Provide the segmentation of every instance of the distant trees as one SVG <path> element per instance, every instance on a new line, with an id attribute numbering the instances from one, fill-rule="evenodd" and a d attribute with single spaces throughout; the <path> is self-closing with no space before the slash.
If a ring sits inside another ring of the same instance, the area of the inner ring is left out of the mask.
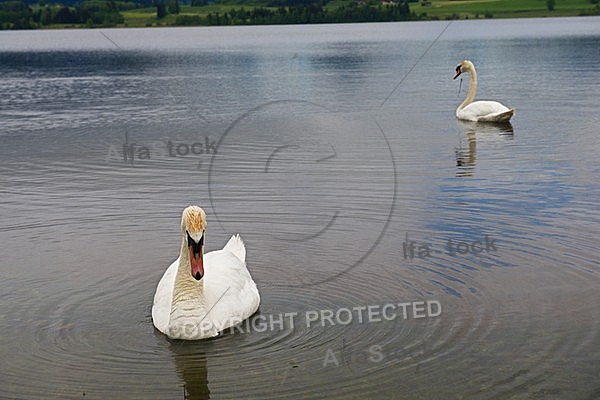
<path id="1" fill-rule="evenodd" d="M 160 0 L 156 5 L 156 13 L 157 19 L 163 19 L 168 14 L 179 14 L 180 10 L 179 0 L 167 0 L 166 4 L 164 0 Z"/>
<path id="2" fill-rule="evenodd" d="M 119 13 L 119 9 L 127 9 L 135 7 L 134 3 L 116 2 L 113 0 L 91 0 L 85 1 L 80 5 L 74 7 L 70 7 L 65 5 L 56 5 L 50 6 L 41 1 L 38 4 L 34 9 L 23 1 L 13 0 L 14 1 L 0 2 L 0 28 L 5 29 L 29 29 L 46 26 L 52 24 L 79 24 L 89 26 L 113 26 L 124 22 L 123 16 Z"/>
<path id="3" fill-rule="evenodd" d="M 33 11 L 28 5 L 21 1 L 8 1 L 0 3 L 0 27 L 4 29 L 28 29 L 32 28 L 32 21 Z"/>
<path id="4" fill-rule="evenodd" d="M 320 23 L 369 22 L 399 21 L 417 18 L 410 11 L 408 3 L 402 3 L 382 5 L 354 4 L 337 8 L 332 10 L 324 8 L 320 3 L 301 3 L 297 0 L 290 0 L 296 4 L 288 7 L 281 5 L 276 8 L 257 7 L 248 10 L 244 8 L 231 10 L 224 13 L 209 13 L 205 18 L 199 15 L 181 15 L 176 18 L 175 25 L 185 26 L 204 25 L 247 25 L 270 24 L 297 24 Z"/>
<path id="5" fill-rule="evenodd" d="M 411 13 L 408 2 L 395 3 L 391 2 L 382 4 L 379 0 L 365 0 L 344 5 L 334 9 L 324 7 L 328 0 L 270 0 L 270 7 L 261 6 L 250 8 L 231 9 L 225 12 L 213 12 L 206 15 L 196 14 L 177 15 L 174 24 L 183 26 L 202 25 L 237 25 L 325 23 L 398 21 L 418 18 L 415 14 Z M 0 1 L 0 29 L 30 29 L 55 24 L 85 26 L 89 27 L 100 26 L 113 26 L 124 23 L 124 18 L 119 11 L 137 8 L 136 3 L 114 0 L 86 0 L 77 6 L 60 5 L 49 3 L 45 0 L 35 0 L 38 4 L 30 5 L 21 0 Z M 180 0 L 155 0 L 156 18 L 161 20 L 169 14 L 180 14 Z M 206 4 L 207 0 L 191 0 L 191 4 L 197 6 Z"/>
<path id="6" fill-rule="evenodd" d="M 179 14 L 180 10 L 180 8 L 178 0 L 169 0 L 169 1 L 167 5 L 167 9 L 170 14 Z"/>
<path id="7" fill-rule="evenodd" d="M 75 9 L 71 10 L 68 6 L 62 6 L 55 15 L 52 21 L 53 23 L 66 24 L 74 24 L 83 22 L 81 17 L 79 13 Z"/>
<path id="8" fill-rule="evenodd" d="M 157 19 L 161 19 L 165 17 L 167 14 L 167 8 L 164 2 L 162 1 L 161 1 L 156 5 L 156 9 Z"/>

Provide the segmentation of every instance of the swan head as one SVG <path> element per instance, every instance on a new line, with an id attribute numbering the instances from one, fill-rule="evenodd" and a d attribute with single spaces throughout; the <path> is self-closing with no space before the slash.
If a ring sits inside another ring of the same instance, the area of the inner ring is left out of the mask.
<path id="1" fill-rule="evenodd" d="M 462 72 L 467 72 L 472 71 L 474 70 L 474 66 L 472 62 L 468 60 L 463 60 L 456 68 L 456 72 L 453 78 L 454 79 L 461 75 Z"/>
<path id="2" fill-rule="evenodd" d="M 188 250 L 191 274 L 194 279 L 199 280 L 204 276 L 203 257 L 204 243 L 206 228 L 206 216 L 204 210 L 197 206 L 189 206 L 183 210 L 181 225 L 184 242 Z"/>

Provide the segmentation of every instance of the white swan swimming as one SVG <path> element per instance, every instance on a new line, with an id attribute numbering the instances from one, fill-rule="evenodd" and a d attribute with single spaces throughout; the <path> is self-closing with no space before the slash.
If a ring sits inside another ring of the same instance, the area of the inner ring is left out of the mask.
<path id="1" fill-rule="evenodd" d="M 480 101 L 472 102 L 475 98 L 477 90 L 477 76 L 475 68 L 472 62 L 468 60 L 463 60 L 456 68 L 456 72 L 453 78 L 454 80 L 463 72 L 468 72 L 470 76 L 470 84 L 466 99 L 460 105 L 456 111 L 456 117 L 462 120 L 477 122 L 508 122 L 515 112 L 515 110 L 507 107 L 500 103 L 495 101 Z"/>
<path id="2" fill-rule="evenodd" d="M 189 206 L 183 211 L 181 223 L 182 235 L 182 244 L 179 258 L 170 265 L 159 282 L 154 298 L 152 310 L 153 325 L 160 331 L 173 339 L 197 340 L 216 336 L 222 331 L 240 323 L 256 312 L 260 302 L 260 296 L 255 283 L 251 277 L 245 262 L 246 252 L 244 243 L 239 235 L 233 235 L 223 249 L 204 254 L 204 245 L 206 229 L 206 214 L 199 206 Z"/>

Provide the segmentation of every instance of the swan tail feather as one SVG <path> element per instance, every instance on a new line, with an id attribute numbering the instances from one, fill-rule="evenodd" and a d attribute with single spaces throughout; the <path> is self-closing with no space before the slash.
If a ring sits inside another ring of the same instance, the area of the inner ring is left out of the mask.
<path id="1" fill-rule="evenodd" d="M 477 120 L 480 122 L 498 122 L 502 123 L 505 122 L 509 122 L 509 121 L 515 113 L 515 109 L 509 109 L 507 111 L 482 117 Z"/>
<path id="2" fill-rule="evenodd" d="M 246 255 L 246 251 L 244 242 L 240 235 L 236 234 L 237 235 L 233 235 L 224 247 L 223 250 L 227 250 L 234 254 L 238 258 L 243 262 L 245 262 Z"/>
<path id="3" fill-rule="evenodd" d="M 509 110 L 499 115 L 499 121 L 502 122 L 508 122 L 512 117 L 515 113 L 515 109 L 509 109 Z"/>

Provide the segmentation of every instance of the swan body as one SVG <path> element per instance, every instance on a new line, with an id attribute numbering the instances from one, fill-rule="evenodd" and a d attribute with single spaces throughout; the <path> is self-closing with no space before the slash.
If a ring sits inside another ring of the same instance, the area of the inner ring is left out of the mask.
<path id="1" fill-rule="evenodd" d="M 478 101 L 474 102 L 477 90 L 477 76 L 475 68 L 472 62 L 468 60 L 463 60 L 456 68 L 456 73 L 453 79 L 456 79 L 461 73 L 466 71 L 470 76 L 470 84 L 466 99 L 459 106 L 456 111 L 456 118 L 463 120 L 477 122 L 508 122 L 515 112 L 515 110 L 495 101 Z"/>
<path id="2" fill-rule="evenodd" d="M 239 235 L 232 236 L 223 249 L 203 254 L 206 225 L 205 213 L 200 207 L 190 206 L 184 210 L 182 218 L 182 231 L 183 237 L 180 255 L 168 268 L 159 282 L 155 293 L 152 311 L 153 324 L 160 331 L 172 339 L 194 340 L 214 337 L 226 329 L 239 324 L 257 311 L 260 301 L 260 296 L 256 286 L 246 266 L 246 252 L 244 242 Z"/>

